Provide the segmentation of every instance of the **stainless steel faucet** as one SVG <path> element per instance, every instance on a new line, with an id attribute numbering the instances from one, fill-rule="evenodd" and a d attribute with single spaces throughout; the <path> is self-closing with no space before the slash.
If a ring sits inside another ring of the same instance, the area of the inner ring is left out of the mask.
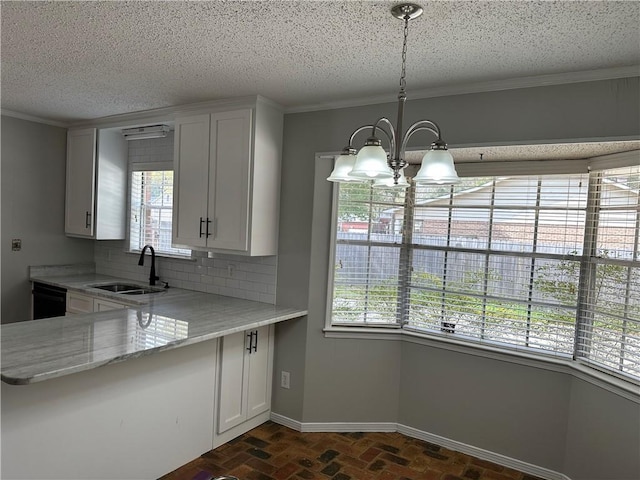
<path id="1" fill-rule="evenodd" d="M 155 267 L 155 252 L 152 246 L 147 244 L 143 248 L 141 252 L 138 264 L 140 266 L 144 266 L 145 251 L 150 248 L 151 254 L 151 266 L 149 279 L 149 283 L 151 286 L 155 285 L 156 280 L 160 280 L 158 276 L 156 276 Z"/>

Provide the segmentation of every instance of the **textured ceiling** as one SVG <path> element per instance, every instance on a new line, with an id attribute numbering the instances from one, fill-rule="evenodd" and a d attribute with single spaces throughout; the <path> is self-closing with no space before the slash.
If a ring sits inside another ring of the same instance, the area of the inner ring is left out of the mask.
<path id="1" fill-rule="evenodd" d="M 103 2 L 1 2 L 2 109 L 62 122 L 70 122 L 136 111 L 238 96 L 262 94 L 292 111 L 388 96 L 391 101 L 397 92 L 403 24 L 388 12 L 397 1 L 269 1 L 257 2 L 219 1 L 191 2 Z M 563 75 L 604 69 L 634 71 L 640 63 L 640 2 L 587 1 L 439 2 L 421 0 L 426 14 L 410 23 L 407 77 L 408 90 L 426 95 L 438 89 L 501 82 L 527 77 Z"/>
<path id="2" fill-rule="evenodd" d="M 620 141 L 616 142 L 598 142 L 528 145 L 491 146 L 460 148 L 450 148 L 456 162 L 476 162 L 548 160 L 552 159 L 573 160 L 583 160 L 595 157 L 630 151 L 640 151 L 640 141 Z M 410 163 L 420 163 L 425 151 L 417 150 L 406 153 L 406 160 Z"/>

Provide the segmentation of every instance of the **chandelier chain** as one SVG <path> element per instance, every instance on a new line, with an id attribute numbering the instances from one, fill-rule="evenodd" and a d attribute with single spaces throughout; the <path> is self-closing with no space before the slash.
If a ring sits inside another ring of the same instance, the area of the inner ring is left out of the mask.
<path id="1" fill-rule="evenodd" d="M 407 49 L 408 29 L 409 19 L 410 19 L 409 15 L 405 15 L 404 20 L 404 36 L 402 54 L 402 65 L 400 83 L 400 89 L 401 93 L 405 93 L 406 83 L 406 57 Z"/>

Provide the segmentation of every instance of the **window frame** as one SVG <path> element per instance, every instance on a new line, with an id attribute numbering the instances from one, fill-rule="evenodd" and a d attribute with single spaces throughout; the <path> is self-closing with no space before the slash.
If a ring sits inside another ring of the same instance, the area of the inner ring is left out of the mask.
<path id="1" fill-rule="evenodd" d="M 127 205 L 127 225 L 126 248 L 126 253 L 139 254 L 141 249 L 133 249 L 131 243 L 132 225 L 131 218 L 132 206 L 133 172 L 140 172 L 163 171 L 170 171 L 174 172 L 174 181 L 175 177 L 174 163 L 170 161 L 161 161 L 157 162 L 133 162 L 129 164 L 128 172 Z M 163 250 L 155 249 L 155 256 L 188 260 L 192 260 L 192 249 L 182 249 L 190 253 L 181 254 L 176 252 L 171 252 Z M 173 223 L 173 213 L 171 217 Z"/>
<path id="2" fill-rule="evenodd" d="M 620 374 L 580 357 L 576 358 L 577 346 L 574 345 L 573 354 L 568 358 L 560 357 L 553 352 L 547 353 L 543 350 L 521 350 L 503 345 L 495 346 L 450 338 L 431 333 L 398 327 L 393 331 L 383 325 L 356 325 L 332 324 L 332 318 L 334 266 L 336 251 L 338 203 L 339 188 L 334 185 L 332 189 L 332 200 L 329 257 L 324 335 L 328 338 L 384 339 L 405 341 L 458 351 L 469 354 L 493 358 L 516 363 L 522 363 L 536 367 L 569 373 L 613 390 L 622 395 L 637 401 L 640 382 L 629 374 Z M 557 161 L 525 162 L 488 162 L 481 164 L 457 164 L 459 175 L 464 177 L 589 173 L 593 171 L 640 165 L 640 151 L 633 151 L 586 160 L 572 161 Z M 591 260 L 584 249 L 581 264 L 588 264 Z M 574 328 L 577 336 L 578 328 L 577 323 Z M 589 175 L 590 182 L 593 176 Z"/>
<path id="3" fill-rule="evenodd" d="M 333 291 L 333 281 L 335 270 L 334 260 L 337 247 L 337 240 L 338 226 L 336 221 L 338 214 L 338 202 L 339 188 L 332 189 L 331 228 L 331 240 L 329 249 L 330 251 L 329 257 L 330 264 L 329 266 L 330 272 L 328 293 Z M 366 328 L 370 325 L 372 328 L 393 329 L 402 329 L 402 325 L 398 321 L 390 323 L 381 323 L 359 324 L 355 325 L 347 324 L 336 325 L 332 324 L 330 314 L 327 321 L 329 326 L 333 327 L 337 326 L 342 327 L 352 328 L 356 326 L 360 328 Z M 400 257 L 406 249 L 405 244 L 399 244 L 389 243 L 388 246 L 398 248 Z M 327 312 L 331 312 L 333 307 L 332 295 L 327 295 Z M 404 204 L 398 204 L 399 207 Z"/>

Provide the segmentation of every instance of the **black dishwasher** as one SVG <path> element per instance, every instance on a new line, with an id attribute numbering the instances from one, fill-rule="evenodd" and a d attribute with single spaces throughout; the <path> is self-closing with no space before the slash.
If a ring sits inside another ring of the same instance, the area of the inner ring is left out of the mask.
<path id="1" fill-rule="evenodd" d="M 66 289 L 61 288 L 37 282 L 33 283 L 33 320 L 38 319 L 61 316 L 64 316 L 66 312 Z"/>

